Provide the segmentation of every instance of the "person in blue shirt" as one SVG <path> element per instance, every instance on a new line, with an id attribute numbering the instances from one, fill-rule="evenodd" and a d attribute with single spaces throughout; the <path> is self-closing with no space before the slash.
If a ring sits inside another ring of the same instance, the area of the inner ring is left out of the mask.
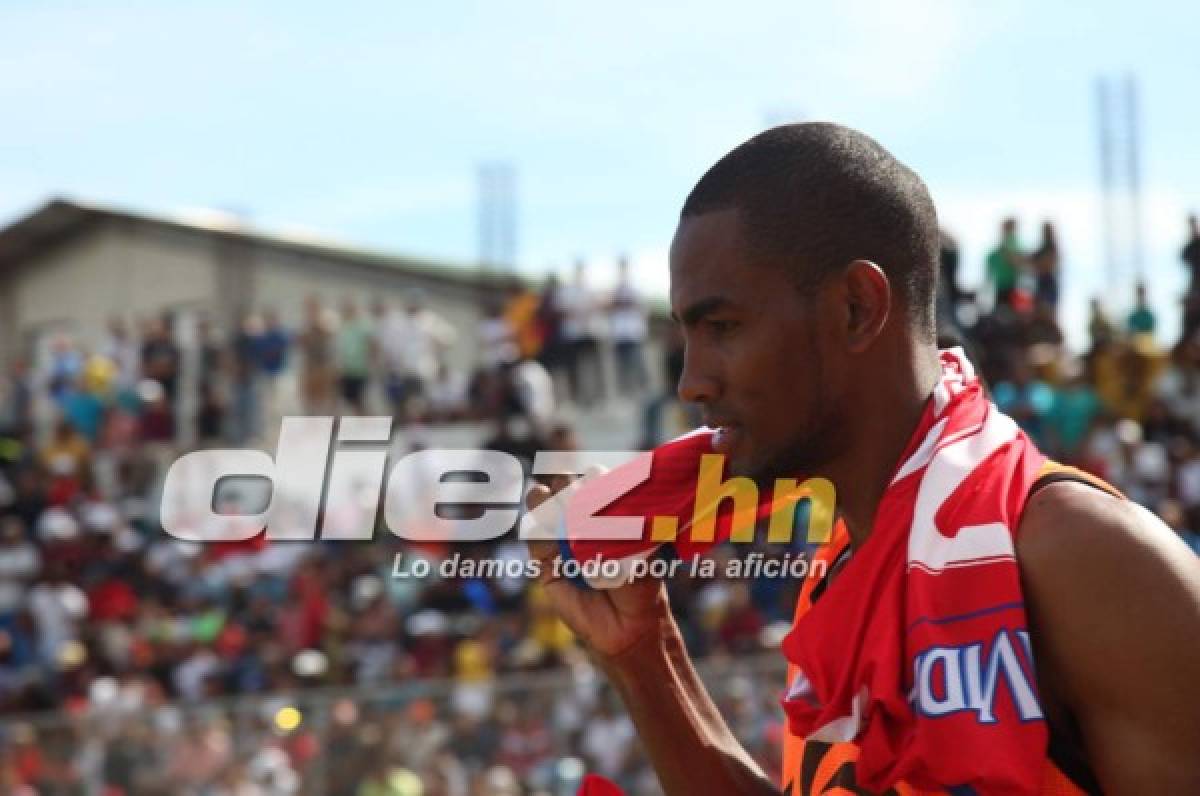
<path id="1" fill-rule="evenodd" d="M 1038 446 L 1044 445 L 1045 422 L 1054 405 L 1055 397 L 1054 389 L 1044 382 L 1035 378 L 1028 363 L 1024 358 L 1017 358 L 1012 365 L 1010 379 L 997 383 L 993 391 L 993 400 L 999 409 L 1013 418 Z"/>

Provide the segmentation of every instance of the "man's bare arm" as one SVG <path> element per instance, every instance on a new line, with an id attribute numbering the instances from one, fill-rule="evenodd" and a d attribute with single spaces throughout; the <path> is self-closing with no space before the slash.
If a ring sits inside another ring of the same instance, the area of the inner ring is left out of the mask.
<path id="1" fill-rule="evenodd" d="M 780 792 L 731 733 L 693 667 L 670 609 L 664 584 L 645 577 L 615 589 L 588 591 L 553 576 L 553 563 L 559 553 L 556 543 L 530 542 L 531 555 L 541 563 L 543 584 L 557 613 L 588 648 L 621 697 L 637 729 L 642 746 L 655 769 L 664 791 L 669 796 L 704 796 L 708 794 L 746 794 L 750 796 L 776 796 Z M 535 486 L 529 497 L 530 508 L 537 506 L 552 494 L 546 486 Z"/>
<path id="2" fill-rule="evenodd" d="M 1078 721 L 1090 762 L 1106 793 L 1200 793 L 1200 651 L 1200 561 L 1163 523 L 1139 508 L 1083 484 L 1067 482 L 1047 486 L 1030 500 L 1016 541 L 1043 696 L 1067 707 Z"/>
<path id="3" fill-rule="evenodd" d="M 652 762 L 664 791 L 668 796 L 702 794 L 747 794 L 751 796 L 776 796 L 781 792 L 767 777 L 730 731 L 694 669 L 678 630 L 668 613 L 661 621 L 661 631 L 649 634 L 618 657 L 600 661 L 610 680 L 621 696 L 636 726 L 645 751 Z"/>

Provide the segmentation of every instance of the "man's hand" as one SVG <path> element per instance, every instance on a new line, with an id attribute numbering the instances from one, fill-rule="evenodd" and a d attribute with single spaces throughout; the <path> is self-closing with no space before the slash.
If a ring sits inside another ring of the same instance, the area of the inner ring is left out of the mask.
<path id="1" fill-rule="evenodd" d="M 560 532 L 566 504 L 579 485 L 557 477 L 549 486 L 535 485 L 526 499 L 531 510 L 543 508 L 530 518 L 544 541 L 529 541 L 531 555 L 541 563 L 541 580 L 557 613 L 588 647 L 623 700 L 637 728 L 642 747 L 654 765 L 664 792 L 670 796 L 694 796 L 698 794 L 742 794 L 746 796 L 779 796 L 779 792 L 729 730 L 695 670 L 670 611 L 664 584 L 653 577 L 642 577 L 610 589 L 584 590 L 554 574 L 559 549 L 556 534 Z"/>
<path id="2" fill-rule="evenodd" d="M 604 665 L 608 663 L 648 636 L 661 632 L 664 619 L 671 619 L 665 587 L 660 580 L 649 577 L 638 578 L 616 588 L 599 590 L 582 589 L 555 574 L 555 564 L 559 556 L 558 543 L 551 541 L 529 541 L 530 555 L 538 561 L 541 569 L 539 581 L 547 591 L 554 609 L 570 628 Z M 578 485 L 557 478 L 550 487 L 536 484 L 527 496 L 527 504 L 531 511 L 549 500 L 560 501 L 559 512 L 565 511 L 565 504 Z"/>

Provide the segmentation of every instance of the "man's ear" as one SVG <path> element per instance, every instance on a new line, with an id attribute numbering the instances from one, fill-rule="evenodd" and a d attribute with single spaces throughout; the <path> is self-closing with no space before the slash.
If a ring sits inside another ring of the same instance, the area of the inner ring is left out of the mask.
<path id="1" fill-rule="evenodd" d="M 847 318 L 846 338 L 850 349 L 856 353 L 865 350 L 881 332 L 888 318 L 891 304 L 891 288 L 889 278 L 878 265 L 866 260 L 855 260 L 848 265 L 844 273 L 844 283 Z"/>

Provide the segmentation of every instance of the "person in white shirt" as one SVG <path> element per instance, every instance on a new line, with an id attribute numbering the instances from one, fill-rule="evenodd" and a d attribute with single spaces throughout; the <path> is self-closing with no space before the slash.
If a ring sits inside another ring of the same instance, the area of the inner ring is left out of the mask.
<path id="1" fill-rule="evenodd" d="M 439 366 L 434 379 L 426 388 L 427 402 L 431 421 L 443 422 L 462 420 L 466 414 L 468 405 L 468 379 L 465 373 L 451 368 L 443 361 Z"/>
<path id="2" fill-rule="evenodd" d="M 485 370 L 493 371 L 504 366 L 512 365 L 520 359 L 520 352 L 515 331 L 503 311 L 503 306 L 497 301 L 491 301 L 485 308 L 485 314 L 478 327 L 479 353 L 479 366 Z"/>
<path id="3" fill-rule="evenodd" d="M 384 367 L 387 373 L 387 392 L 395 414 L 403 419 L 408 416 L 411 402 L 423 397 L 427 386 L 436 376 L 439 361 L 456 338 L 456 331 L 445 319 L 427 307 L 423 291 L 413 290 L 407 295 L 405 310 L 389 314 L 378 337 Z"/>
<path id="4" fill-rule="evenodd" d="M 631 282 L 628 257 L 622 257 L 618 263 L 618 281 L 609 305 L 609 324 L 614 347 L 618 387 L 621 395 L 637 395 L 646 391 L 648 376 L 644 360 L 643 348 L 647 333 L 647 321 L 645 311 Z"/>
<path id="5" fill-rule="evenodd" d="M 141 353 L 140 346 L 130 333 L 123 317 L 113 316 L 108 323 L 108 334 L 99 353 L 110 360 L 116 367 L 117 372 L 116 381 L 118 386 L 125 389 L 131 389 L 137 382 L 140 377 L 141 361 Z"/>
<path id="6" fill-rule="evenodd" d="M 568 353 L 568 375 L 572 400 L 583 406 L 591 406 L 603 399 L 606 391 L 597 333 L 599 303 L 586 281 L 586 264 L 581 260 L 576 262 L 574 280 L 561 288 L 560 295 L 563 323 L 562 330 Z"/>

